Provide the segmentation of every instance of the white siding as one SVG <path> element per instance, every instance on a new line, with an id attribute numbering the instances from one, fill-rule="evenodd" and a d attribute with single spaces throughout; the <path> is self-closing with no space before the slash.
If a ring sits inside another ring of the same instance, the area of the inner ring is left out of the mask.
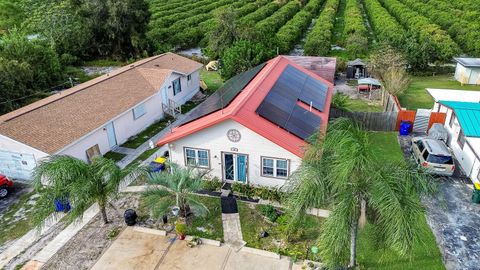
<path id="1" fill-rule="evenodd" d="M 199 91 L 200 87 L 200 78 L 199 69 L 191 74 L 191 80 L 189 81 L 187 80 L 187 76 L 184 76 L 177 73 L 172 73 L 169 78 L 166 84 L 165 84 L 168 95 L 167 96 L 178 104 L 182 105 L 189 100 Z M 172 82 L 178 78 L 180 78 L 181 92 L 174 96 L 173 93 L 173 89 Z"/>
<path id="2" fill-rule="evenodd" d="M 457 64 L 455 74 L 455 79 L 461 83 L 469 84 L 478 85 L 480 84 L 480 68 L 467 68 L 458 63 Z"/>
<path id="3" fill-rule="evenodd" d="M 223 179 L 222 162 L 222 151 L 248 155 L 248 173 L 247 182 L 254 185 L 275 186 L 281 186 L 285 184 L 285 179 L 265 177 L 261 176 L 261 156 L 288 159 L 290 167 L 290 174 L 297 169 L 301 162 L 299 157 L 254 132 L 240 124 L 232 120 L 228 120 L 214 126 L 207 128 L 169 144 L 171 161 L 181 165 L 185 165 L 184 151 L 184 147 L 188 147 L 206 149 L 210 151 L 210 157 L 211 175 Z M 238 142 L 231 142 L 227 137 L 227 131 L 230 129 L 237 129 L 241 135 L 241 140 Z"/>

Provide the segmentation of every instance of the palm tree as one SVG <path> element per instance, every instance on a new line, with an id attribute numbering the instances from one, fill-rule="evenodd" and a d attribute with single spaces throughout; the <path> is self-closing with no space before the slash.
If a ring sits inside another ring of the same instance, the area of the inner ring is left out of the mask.
<path id="1" fill-rule="evenodd" d="M 403 255 L 410 251 L 422 232 L 421 222 L 424 209 L 420 201 L 419 195 L 432 193 L 433 187 L 426 174 L 413 165 L 400 161 L 378 160 L 371 148 L 368 133 L 350 119 L 340 118 L 329 124 L 327 135 L 323 140 L 317 137 L 312 138 L 310 146 L 300 167 L 291 183 L 291 193 L 287 201 L 287 206 L 293 219 L 291 227 L 301 220 L 306 210 L 311 207 L 327 206 L 331 212 L 325 223 L 319 239 L 322 258 L 333 267 L 344 264 L 348 260 L 348 267 L 356 267 L 357 236 L 359 231 L 367 221 L 374 227 L 378 240 Z"/>
<path id="2" fill-rule="evenodd" d="M 199 190 L 202 188 L 202 178 L 208 172 L 206 171 L 195 170 L 189 167 L 187 168 L 180 167 L 175 164 L 170 164 L 171 173 L 161 172 L 151 174 L 149 181 L 149 187 L 143 194 L 145 206 L 150 209 L 154 218 L 158 218 L 164 215 L 171 207 L 175 206 L 179 207 L 180 216 L 185 218 L 192 212 L 198 216 L 204 216 L 209 212 L 207 207 L 196 198 L 198 197 L 192 193 Z"/>
<path id="3" fill-rule="evenodd" d="M 55 200 L 67 200 L 71 205 L 71 209 L 67 215 L 69 221 L 72 221 L 81 216 L 93 203 L 97 202 L 99 206 L 104 223 L 108 223 L 106 211 L 106 207 L 109 202 L 118 195 L 120 182 L 127 177 L 135 178 L 145 174 L 146 170 L 142 167 L 132 167 L 124 169 L 120 169 L 113 160 L 99 156 L 93 158 L 90 164 L 76 158 L 69 156 L 57 155 L 59 156 L 53 156 L 39 164 L 35 169 L 33 173 L 33 178 L 34 188 L 40 196 L 37 202 L 36 207 L 35 223 L 40 224 L 46 217 L 55 212 L 55 208 L 54 204 Z"/>

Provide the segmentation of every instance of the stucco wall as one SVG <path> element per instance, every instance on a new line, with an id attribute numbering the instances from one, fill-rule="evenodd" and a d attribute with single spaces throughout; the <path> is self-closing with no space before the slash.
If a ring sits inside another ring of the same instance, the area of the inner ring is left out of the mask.
<path id="1" fill-rule="evenodd" d="M 178 104 L 182 104 L 189 100 L 199 90 L 199 70 L 191 74 L 193 75 L 189 83 L 186 76 L 181 76 L 175 73 L 171 74 L 163 86 L 159 88 L 157 93 L 143 102 L 136 105 L 135 107 L 141 104 L 145 104 L 145 114 L 134 120 L 133 109 L 134 107 L 130 109 L 113 119 L 113 124 L 118 145 L 120 145 L 152 124 L 156 121 L 164 117 L 162 106 L 162 91 L 166 90 L 169 94 L 169 98 L 174 99 Z M 108 140 L 107 132 L 103 126 L 59 152 L 59 154 L 64 154 L 73 156 L 81 159 L 87 161 L 86 150 L 98 143 L 102 155 L 111 150 Z M 181 83 L 182 91 L 173 98 L 173 87 L 167 88 L 172 85 L 172 81 L 180 77 Z"/>
<path id="2" fill-rule="evenodd" d="M 176 163 L 185 166 L 184 147 L 189 147 L 210 150 L 210 157 L 211 175 L 223 179 L 222 160 L 222 151 L 248 155 L 248 171 L 247 182 L 254 185 L 275 186 L 281 186 L 285 184 L 285 179 L 265 177 L 261 176 L 261 156 L 271 157 L 285 159 L 289 159 L 290 174 L 297 169 L 302 160 L 297 156 L 275 144 L 233 120 L 228 120 L 178 140 L 169 145 L 171 160 Z M 238 142 L 231 142 L 227 137 L 227 131 L 230 129 L 237 129 L 241 135 L 241 140 Z"/>

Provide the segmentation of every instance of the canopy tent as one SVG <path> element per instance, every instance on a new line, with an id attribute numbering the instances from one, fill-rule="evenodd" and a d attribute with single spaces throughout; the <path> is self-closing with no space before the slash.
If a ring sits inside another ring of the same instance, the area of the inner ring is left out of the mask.
<path id="1" fill-rule="evenodd" d="M 366 78 L 362 79 L 359 79 L 358 81 L 358 85 L 368 85 L 377 86 L 381 86 L 381 84 L 378 80 L 371 78 Z"/>

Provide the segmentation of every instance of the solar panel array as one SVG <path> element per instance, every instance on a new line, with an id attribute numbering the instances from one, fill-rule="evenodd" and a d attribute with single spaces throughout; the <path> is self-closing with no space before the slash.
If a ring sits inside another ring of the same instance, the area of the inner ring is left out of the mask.
<path id="1" fill-rule="evenodd" d="M 179 125 L 183 125 L 190 122 L 209 114 L 224 108 L 229 105 L 234 98 L 245 88 L 248 84 L 261 70 L 267 63 L 263 63 L 249 70 L 239 74 L 235 76 L 230 79 L 220 88 L 203 102 L 190 112 L 188 116 L 184 118 Z"/>
<path id="2" fill-rule="evenodd" d="M 256 111 L 259 115 L 274 123 L 300 138 L 305 139 L 314 133 L 320 126 L 321 122 L 321 118 L 317 115 L 299 106 L 296 102 L 300 101 L 320 111 L 324 111 L 328 89 L 327 85 L 311 77 L 303 72 L 292 66 L 288 65 L 282 73 L 277 81 L 260 105 Z"/>

